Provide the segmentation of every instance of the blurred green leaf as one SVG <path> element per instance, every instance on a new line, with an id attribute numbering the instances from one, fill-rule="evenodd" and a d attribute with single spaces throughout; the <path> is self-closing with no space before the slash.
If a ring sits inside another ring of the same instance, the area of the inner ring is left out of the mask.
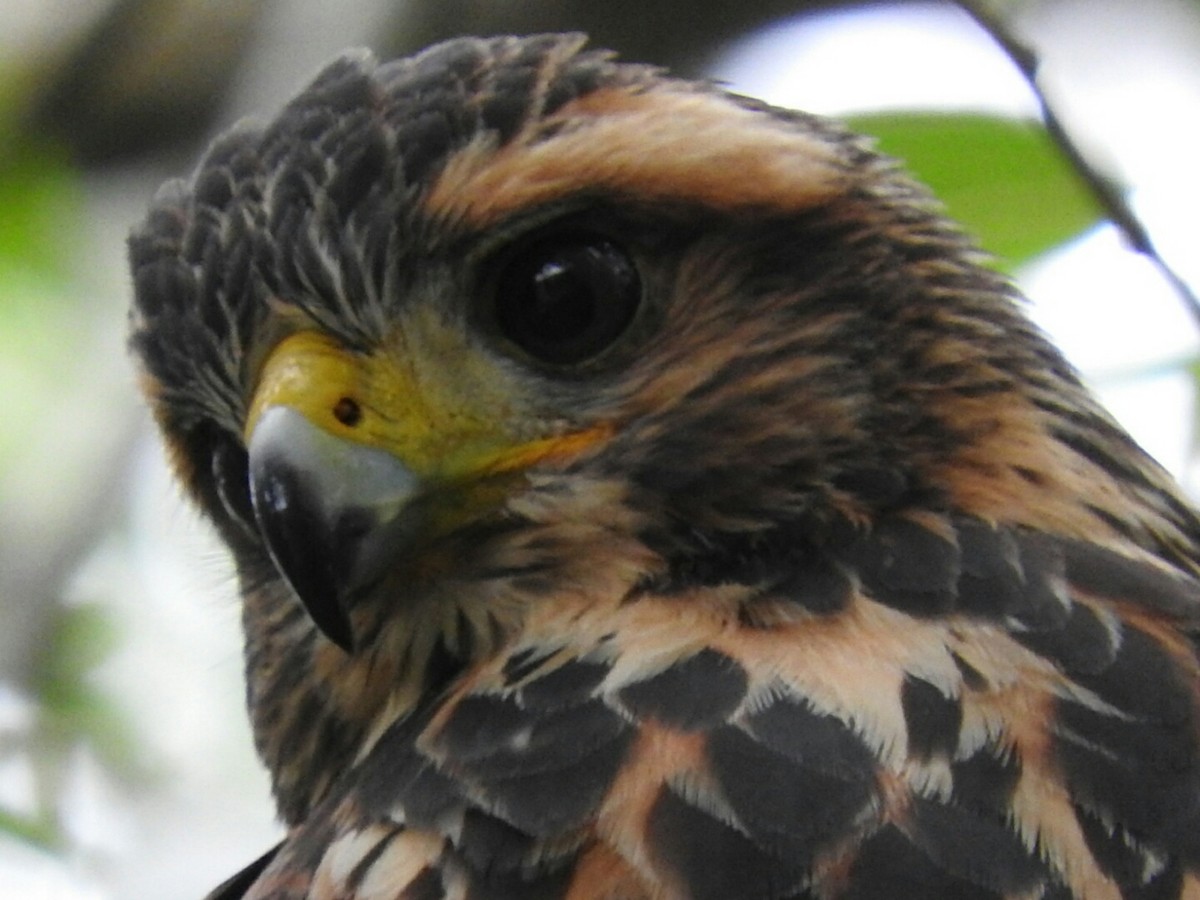
<path id="1" fill-rule="evenodd" d="M 1033 122 L 969 113 L 916 112 L 857 116 L 848 121 L 853 129 L 876 137 L 881 150 L 904 161 L 911 172 L 933 189 L 952 217 L 964 225 L 1007 268 L 1014 267 L 1082 232 L 1101 218 L 1099 206 L 1041 126 Z"/>
<path id="2" fill-rule="evenodd" d="M 0 392 L 6 399 L 6 426 L 0 426 L 0 467 L 27 437 L 25 429 L 47 405 L 47 398 L 68 382 L 69 364 L 85 335 L 73 322 L 78 295 L 73 282 L 83 205 L 78 176 L 63 154 L 49 145 L 22 145 L 0 153 L 0 286 Z"/>
<path id="3" fill-rule="evenodd" d="M 137 771 L 143 763 L 130 726 L 123 712 L 104 691 L 95 684 L 92 673 L 119 646 L 120 636 L 109 611 L 94 603 L 75 606 L 64 606 L 58 612 L 34 687 L 40 703 L 44 725 L 58 744 L 68 746 L 78 740 L 85 740 L 93 747 L 100 759 L 116 772 L 129 774 Z"/>
<path id="4" fill-rule="evenodd" d="M 0 209 L 4 209 L 4 216 L 0 217 L 0 259 L 6 265 L 46 278 L 65 279 L 69 273 L 70 253 L 77 244 L 75 226 L 80 219 L 82 200 L 76 174 L 62 150 L 46 142 L 34 145 L 25 144 L 0 157 Z"/>
<path id="5" fill-rule="evenodd" d="M 54 821 L 35 817 L 28 817 L 0 808 L 0 832 L 20 839 L 30 844 L 47 849 L 56 849 L 61 846 L 63 839 L 62 833 Z"/>

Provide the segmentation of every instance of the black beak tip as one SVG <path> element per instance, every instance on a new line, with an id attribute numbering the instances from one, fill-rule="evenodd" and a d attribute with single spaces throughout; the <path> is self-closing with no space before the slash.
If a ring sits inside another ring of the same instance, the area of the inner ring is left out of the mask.
<path id="1" fill-rule="evenodd" d="M 357 650 L 350 612 L 372 596 L 382 580 L 423 523 L 418 504 L 413 504 L 422 489 L 421 479 L 398 458 L 384 450 L 351 442 L 323 431 L 290 406 L 274 405 L 262 413 L 249 439 L 246 472 L 254 521 L 275 567 L 309 615 L 315 627 L 348 655 Z"/>
<path id="2" fill-rule="evenodd" d="M 330 598 L 318 601 L 296 591 L 313 621 L 322 634 L 348 655 L 353 655 L 355 648 L 353 632 L 349 618 L 336 598 Z"/>
<path id="3" fill-rule="evenodd" d="M 291 588 L 318 629 L 332 642 L 348 654 L 354 653 L 353 631 L 342 593 L 345 577 L 327 527 L 298 475 L 287 466 L 267 465 L 259 468 L 251 482 L 254 513 L 261 534 L 277 570 Z"/>

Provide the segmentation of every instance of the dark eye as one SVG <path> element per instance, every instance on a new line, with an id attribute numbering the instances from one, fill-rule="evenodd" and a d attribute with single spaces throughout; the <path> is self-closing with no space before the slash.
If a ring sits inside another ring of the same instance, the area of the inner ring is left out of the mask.
<path id="1" fill-rule="evenodd" d="M 538 360 L 559 365 L 581 362 L 609 347 L 629 326 L 641 301 L 642 289 L 637 269 L 627 252 L 601 236 L 583 233 L 540 239 L 521 249 L 506 262 L 495 285 L 495 322 L 503 335 Z"/>
<path id="2" fill-rule="evenodd" d="M 251 537 L 258 536 L 250 496 L 248 466 L 248 458 L 245 450 L 231 441 L 223 440 L 215 446 L 212 458 L 212 470 L 216 492 L 227 515 Z"/>

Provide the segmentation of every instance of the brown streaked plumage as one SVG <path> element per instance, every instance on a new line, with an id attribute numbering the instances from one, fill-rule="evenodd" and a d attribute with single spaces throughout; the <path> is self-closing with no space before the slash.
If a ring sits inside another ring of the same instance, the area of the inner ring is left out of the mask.
<path id="1" fill-rule="evenodd" d="M 568 898 L 572 900 L 986 900 L 1200 898 L 1200 726 L 1196 635 L 1200 622 L 1200 522 L 1169 477 L 1096 405 L 1059 354 L 1021 313 L 1018 298 L 918 185 L 839 126 L 587 51 L 577 35 L 454 41 L 392 64 L 350 54 L 330 66 L 270 124 L 240 127 L 215 143 L 191 180 L 165 186 L 130 244 L 136 286 L 131 342 L 179 477 L 231 547 L 243 586 L 249 709 L 288 838 L 213 895 L 224 898 Z"/>

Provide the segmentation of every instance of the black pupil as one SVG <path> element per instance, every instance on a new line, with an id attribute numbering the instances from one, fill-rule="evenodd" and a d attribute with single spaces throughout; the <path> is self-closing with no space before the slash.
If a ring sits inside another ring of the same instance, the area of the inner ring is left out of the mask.
<path id="1" fill-rule="evenodd" d="M 583 267 L 559 261 L 546 262 L 533 277 L 534 282 L 529 317 L 537 320 L 543 339 L 555 341 L 568 340 L 586 331 L 593 325 L 597 310 L 596 298 Z"/>
<path id="2" fill-rule="evenodd" d="M 505 336 L 536 358 L 546 362 L 561 364 L 580 362 L 604 350 L 622 334 L 631 321 L 642 296 L 637 270 L 629 256 L 612 242 L 595 236 L 581 235 L 539 241 L 510 258 L 497 283 L 496 312 L 498 326 Z"/>

